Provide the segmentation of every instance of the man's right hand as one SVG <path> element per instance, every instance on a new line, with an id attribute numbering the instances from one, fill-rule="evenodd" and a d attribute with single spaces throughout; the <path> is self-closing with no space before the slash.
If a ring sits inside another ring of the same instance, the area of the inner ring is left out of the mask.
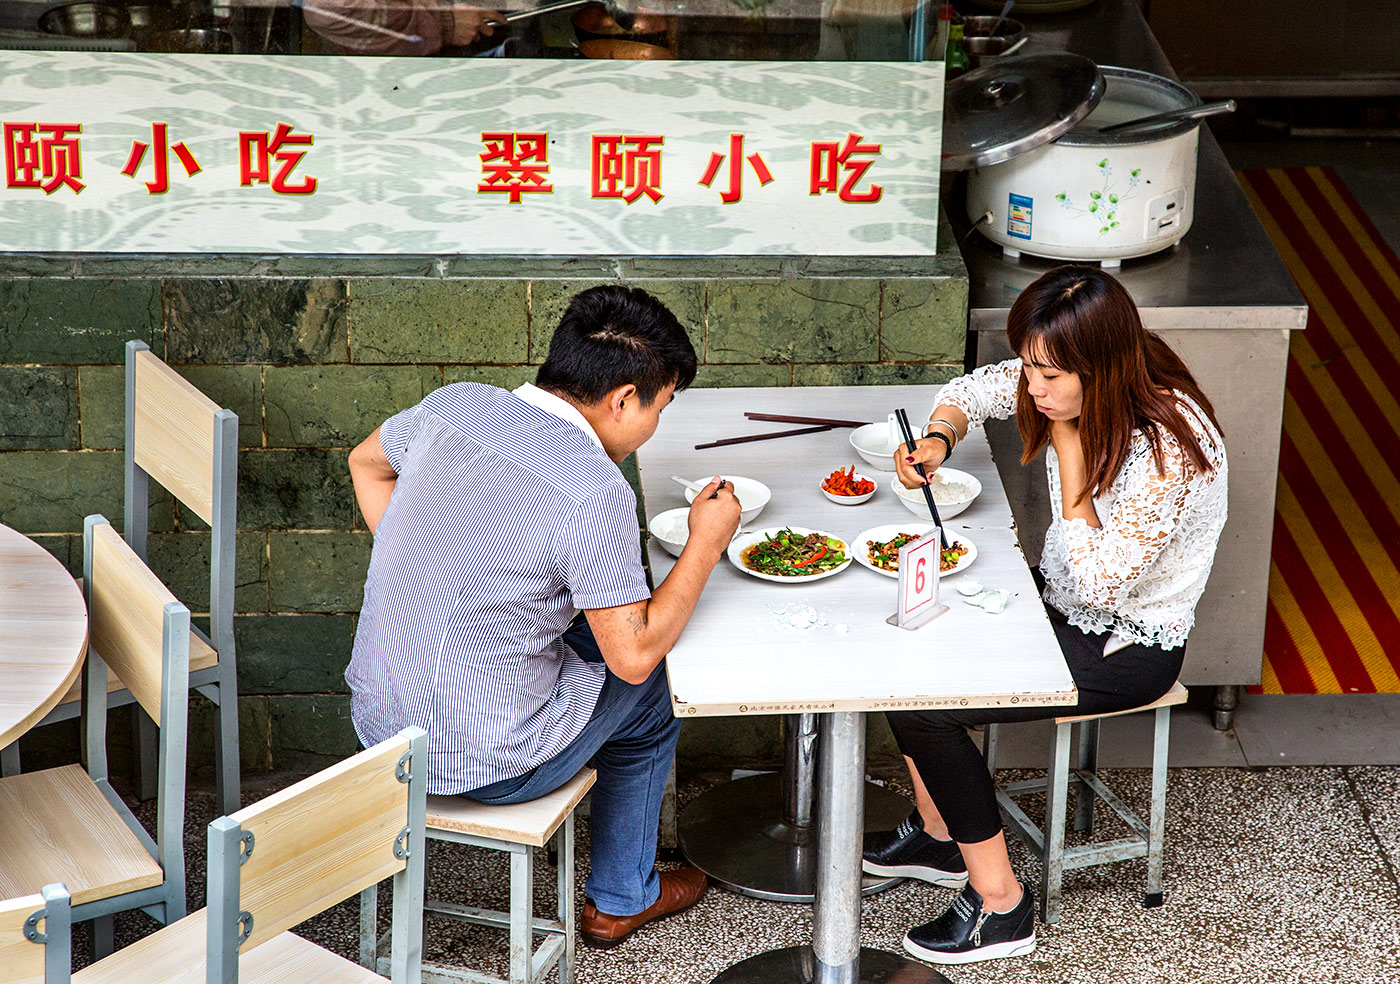
<path id="1" fill-rule="evenodd" d="M 927 474 L 931 475 L 942 463 L 946 455 L 946 448 L 941 440 L 927 438 L 916 442 L 916 446 L 911 453 L 905 445 L 901 445 L 893 455 L 899 481 L 907 488 L 914 489 L 929 483 L 925 479 L 920 477 L 914 468 L 914 464 L 922 464 Z"/>
<path id="2" fill-rule="evenodd" d="M 717 561 L 729 545 L 739 525 L 741 507 L 732 485 L 726 481 L 721 488 L 722 477 L 715 477 L 698 493 L 691 506 L 688 519 L 689 533 L 686 549 L 694 545 L 703 549 Z"/>

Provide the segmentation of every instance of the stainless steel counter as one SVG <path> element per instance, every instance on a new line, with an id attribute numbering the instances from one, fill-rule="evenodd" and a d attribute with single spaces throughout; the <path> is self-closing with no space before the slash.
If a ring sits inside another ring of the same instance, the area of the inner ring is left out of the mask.
<path id="1" fill-rule="evenodd" d="M 1136 299 L 1148 329 L 1160 332 L 1195 372 L 1224 426 L 1230 459 L 1230 515 L 1188 648 L 1183 683 L 1217 686 L 1217 726 L 1227 726 L 1237 686 L 1260 680 L 1278 451 L 1289 334 L 1304 327 L 1308 308 L 1260 224 L 1208 127 L 1202 127 L 1198 159 L 1194 225 L 1178 244 L 1153 256 L 1125 261 L 1115 273 Z M 1091 57 L 1100 64 L 1136 68 L 1176 78 L 1133 0 L 1102 0 L 1066 14 L 1027 16 L 1027 53 L 1067 50 Z M 1007 312 L 1019 291 L 1059 262 L 1036 258 L 1004 259 L 1000 247 L 972 232 L 963 210 L 962 181 L 953 182 L 945 201 L 970 275 L 969 325 L 973 334 L 972 361 L 979 365 L 1011 357 L 1004 335 Z M 994 422 L 987 428 L 1018 523 L 1029 561 L 1037 561 L 1050 511 L 1042 465 L 1018 466 L 1020 441 L 1013 422 Z"/>

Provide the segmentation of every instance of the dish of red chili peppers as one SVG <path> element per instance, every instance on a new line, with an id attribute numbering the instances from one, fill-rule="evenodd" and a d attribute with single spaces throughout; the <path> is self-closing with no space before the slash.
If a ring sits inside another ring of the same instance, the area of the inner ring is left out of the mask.
<path id="1" fill-rule="evenodd" d="M 851 559 L 846 542 L 824 532 L 795 527 L 784 527 L 761 530 L 739 536 L 729 545 L 728 556 L 735 567 L 755 577 L 780 582 L 810 581 L 834 575 L 850 565 Z"/>

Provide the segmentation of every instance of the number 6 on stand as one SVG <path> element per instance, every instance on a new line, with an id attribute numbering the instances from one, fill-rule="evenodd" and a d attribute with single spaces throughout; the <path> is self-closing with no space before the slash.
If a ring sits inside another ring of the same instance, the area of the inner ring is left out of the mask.
<path id="1" fill-rule="evenodd" d="M 949 610 L 948 606 L 938 602 L 938 589 L 940 578 L 940 556 L 941 530 L 936 529 L 929 534 L 900 547 L 898 557 L 898 605 L 896 613 L 887 619 L 888 623 L 909 630 L 916 629 Z"/>

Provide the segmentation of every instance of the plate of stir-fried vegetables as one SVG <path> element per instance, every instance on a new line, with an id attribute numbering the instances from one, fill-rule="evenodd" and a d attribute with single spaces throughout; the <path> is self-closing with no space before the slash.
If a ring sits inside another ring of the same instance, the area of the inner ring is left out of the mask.
<path id="1" fill-rule="evenodd" d="M 811 581 L 835 575 L 850 565 L 851 557 L 845 541 L 824 532 L 797 527 L 775 527 L 740 535 L 728 547 L 728 557 L 735 567 L 753 576 L 770 581 L 789 583 Z"/>
<path id="2" fill-rule="evenodd" d="M 934 533 L 936 526 L 913 522 L 879 526 L 861 532 L 852 540 L 852 554 L 855 561 L 878 573 L 894 578 L 898 578 L 898 552 L 901 546 Z M 966 536 L 948 532 L 949 547 L 940 551 L 940 573 L 944 577 L 964 571 L 977 557 L 977 548 Z"/>

